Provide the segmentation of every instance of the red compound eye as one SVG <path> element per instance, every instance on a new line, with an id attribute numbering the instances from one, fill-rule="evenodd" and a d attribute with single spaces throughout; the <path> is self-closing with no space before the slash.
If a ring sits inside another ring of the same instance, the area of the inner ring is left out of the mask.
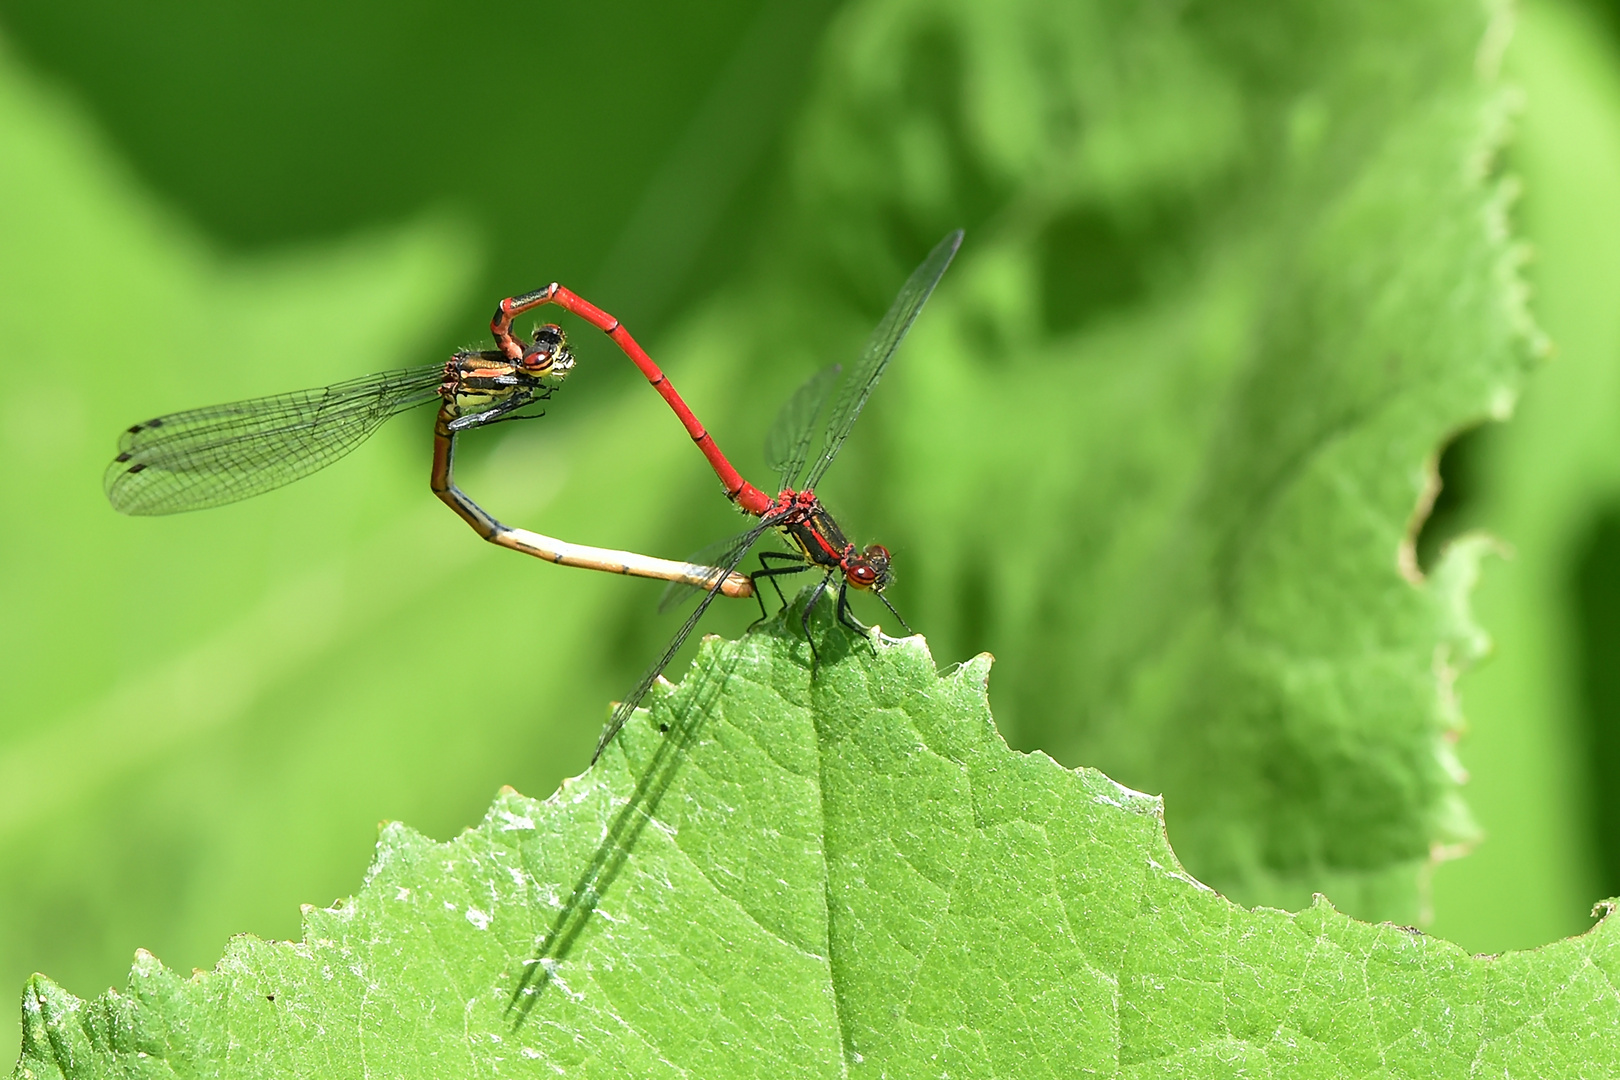
<path id="1" fill-rule="evenodd" d="M 847 575 L 852 584 L 862 587 L 868 587 L 876 582 L 878 575 L 876 570 L 867 563 L 862 562 L 849 566 Z"/>
<path id="2" fill-rule="evenodd" d="M 532 344 L 525 350 L 520 362 L 525 371 L 532 373 L 546 373 L 558 367 L 565 371 L 571 364 L 571 358 L 566 346 L 566 337 L 560 327 L 554 324 L 543 324 L 535 329 Z"/>

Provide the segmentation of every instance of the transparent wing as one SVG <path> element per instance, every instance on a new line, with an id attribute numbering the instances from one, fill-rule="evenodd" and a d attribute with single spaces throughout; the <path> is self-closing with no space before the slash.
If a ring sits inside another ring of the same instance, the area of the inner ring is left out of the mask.
<path id="1" fill-rule="evenodd" d="M 837 455 L 877 382 L 959 248 L 964 233 L 957 229 L 941 240 L 907 280 L 893 303 L 867 342 L 860 357 L 843 383 L 828 420 L 822 451 L 803 482 L 803 487 L 814 488 Z"/>
<path id="2" fill-rule="evenodd" d="M 709 545 L 688 557 L 685 561 L 690 564 L 710 567 L 716 570 L 723 565 L 729 564 L 737 552 L 738 545 L 744 545 L 743 555 L 755 541 L 756 531 L 752 529 L 744 533 L 732 536 Z M 725 576 L 710 574 L 699 584 L 671 580 L 662 591 L 657 611 L 662 614 L 681 606 L 707 591 L 715 582 Z"/>
<path id="3" fill-rule="evenodd" d="M 776 525 L 780 517 L 764 518 L 750 531 L 731 541 L 731 554 L 716 564 L 712 584 L 671 640 L 660 657 L 647 669 L 635 687 L 615 708 L 601 734 L 598 745 L 592 759 L 593 764 L 632 715 L 642 699 L 688 637 L 715 598 L 719 595 L 726 576 L 733 572 L 760 537 Z"/>
<path id="4" fill-rule="evenodd" d="M 175 413 L 132 426 L 119 437 L 119 453 L 103 477 L 107 497 L 116 510 L 130 515 L 161 515 L 215 506 L 258 495 L 319 470 L 352 450 L 392 415 L 434 399 L 444 376 L 444 364 L 382 372 L 328 386 Z"/>
<path id="5" fill-rule="evenodd" d="M 833 365 L 811 376 L 781 408 L 767 436 L 765 451 L 767 465 L 779 474 L 779 489 L 793 488 L 807 459 L 815 422 L 831 392 L 842 369 L 841 365 Z"/>

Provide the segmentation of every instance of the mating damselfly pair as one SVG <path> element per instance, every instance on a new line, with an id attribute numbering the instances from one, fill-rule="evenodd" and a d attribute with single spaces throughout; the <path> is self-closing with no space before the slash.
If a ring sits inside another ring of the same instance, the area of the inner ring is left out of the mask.
<path id="1" fill-rule="evenodd" d="M 767 439 L 766 458 L 780 476 L 775 498 L 743 479 L 656 364 L 616 319 L 559 285 L 501 301 L 491 325 L 495 349 L 459 351 L 444 364 L 385 372 L 324 387 L 162 416 L 127 428 L 104 480 L 108 498 L 124 514 L 157 515 L 215 506 L 260 494 L 314 472 L 353 449 L 394 415 L 437 400 L 430 476 L 432 491 L 487 541 L 563 565 L 667 580 L 665 602 L 696 589 L 702 597 L 656 660 L 610 716 L 592 759 L 600 757 L 718 595 L 754 596 L 766 614 L 758 583 L 778 578 L 815 569 L 822 572 L 801 617 L 814 677 L 818 656 L 809 621 L 817 601 L 835 587 L 838 622 L 871 637 L 849 608 L 849 590 L 869 591 L 881 600 L 891 575 L 887 548 L 853 544 L 813 491 L 841 449 L 870 394 L 957 251 L 963 235 L 957 230 L 942 240 L 913 272 L 848 372 L 835 365 L 812 376 L 782 407 Z M 575 364 L 564 331 L 555 324 L 541 324 L 526 343 L 512 335 L 512 320 L 545 304 L 557 304 L 607 333 L 664 398 L 713 469 L 732 503 L 758 520 L 751 529 L 687 563 L 578 545 L 502 524 L 456 487 L 453 472 L 455 438 L 469 429 L 538 415 L 529 408 L 550 399 Z M 696 730 L 684 723 L 667 738 L 517 980 L 508 1005 L 521 1022 L 582 929 L 655 804 L 680 749 Z M 762 552 L 753 576 L 737 573 L 741 562 L 761 538 L 774 529 L 793 550 Z"/>
<path id="2" fill-rule="evenodd" d="M 836 592 L 837 621 L 863 634 L 870 633 L 849 608 L 849 590 L 870 592 L 888 606 L 882 593 L 891 580 L 889 551 L 880 545 L 856 546 L 813 492 L 841 449 L 872 391 L 962 243 L 960 229 L 941 240 L 912 274 L 848 371 L 835 364 L 811 377 L 781 408 L 766 445 L 767 460 L 779 474 L 776 497 L 744 480 L 660 369 L 618 320 L 559 284 L 501 301 L 491 322 L 495 349 L 458 351 L 446 363 L 383 372 L 317 388 L 175 413 L 134 425 L 125 431 L 104 479 L 107 496 L 116 509 L 130 515 L 161 515 L 217 506 L 260 494 L 308 475 L 350 452 L 392 416 L 438 400 L 430 475 L 432 491 L 486 540 L 561 565 L 669 581 L 674 594 L 700 590 L 702 598 L 640 681 L 615 709 L 597 744 L 597 758 L 628 719 L 718 595 L 757 598 L 761 581 L 813 570 L 823 572 L 802 617 L 814 667 L 819 657 L 808 626 L 813 607 L 830 588 Z M 530 407 L 550 399 L 576 363 L 561 326 L 539 325 L 526 342 L 513 334 L 513 320 L 544 305 L 556 305 L 605 332 L 661 394 L 720 480 L 727 499 L 758 522 L 734 539 L 711 549 L 713 557 L 679 561 L 580 545 L 502 524 L 456 486 L 453 471 L 455 438 L 469 429 L 538 416 Z M 792 550 L 761 552 L 759 569 L 747 576 L 737 570 L 757 542 L 774 529 Z"/>

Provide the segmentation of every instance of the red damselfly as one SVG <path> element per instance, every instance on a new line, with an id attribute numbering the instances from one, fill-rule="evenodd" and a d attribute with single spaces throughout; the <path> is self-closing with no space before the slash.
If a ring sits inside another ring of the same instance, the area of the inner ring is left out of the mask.
<path id="1" fill-rule="evenodd" d="M 847 537 L 813 491 L 837 455 L 880 377 L 959 248 L 963 235 L 959 229 L 942 239 L 910 276 L 840 385 L 838 368 L 830 368 L 809 379 L 782 408 L 766 446 L 768 460 L 779 473 L 779 494 L 774 498 L 742 478 L 664 374 L 618 320 L 559 284 L 502 301 L 490 326 L 498 344 L 509 352 L 518 345 L 511 336 L 512 319 L 541 305 L 554 304 L 581 317 L 608 334 L 672 408 L 721 481 L 727 497 L 742 510 L 761 519 L 755 527 L 721 546 L 712 561 L 712 576 L 696 584 L 705 590 L 703 597 L 638 684 L 615 709 L 599 740 L 596 758 L 625 723 L 757 540 L 774 528 L 796 548 L 793 552 L 763 552 L 756 580 L 821 568 L 825 572 L 805 607 L 802 624 L 816 664 L 817 655 L 809 621 L 815 605 L 837 578 L 837 618 L 860 633 L 870 631 L 853 616 L 848 601 L 849 589 L 873 592 L 900 618 L 882 594 L 890 579 L 890 554 L 881 544 L 858 548 Z M 806 471 L 816 421 L 836 386 L 839 390 L 823 425 L 820 454 Z"/>
<path id="2" fill-rule="evenodd" d="M 748 483 L 731 466 L 664 376 L 617 321 L 555 284 L 545 290 L 503 302 L 492 325 L 498 341 L 520 311 L 544 303 L 558 303 L 606 330 L 668 400 L 720 477 L 729 498 L 761 519 L 754 528 L 720 546 L 700 602 L 629 695 L 615 707 L 592 760 L 599 757 L 645 696 L 749 550 L 772 528 L 781 531 L 798 549 L 794 552 L 763 552 L 757 579 L 818 568 L 826 571 L 805 606 L 803 630 L 816 659 L 808 621 L 816 603 L 839 574 L 838 617 L 862 633 L 867 631 L 848 610 L 847 589 L 855 588 L 880 594 L 889 581 L 889 552 L 877 544 L 858 551 L 812 491 L 836 457 L 873 388 L 955 254 L 963 236 L 959 229 L 942 240 L 908 279 L 848 375 L 822 429 L 821 453 L 805 472 L 818 417 L 837 384 L 841 370 L 837 365 L 812 376 L 781 408 L 766 443 L 767 461 L 781 474 L 780 494 L 773 500 Z M 507 1005 L 521 1025 L 585 928 L 657 806 L 725 682 L 737 656 L 716 651 L 676 697 L 676 712 L 628 802 L 615 814 L 606 835 L 524 967 Z"/>
<path id="3" fill-rule="evenodd" d="M 717 568 L 570 543 L 500 523 L 457 487 L 453 477 L 454 438 L 470 428 L 540 415 L 521 410 L 550 398 L 575 363 L 564 334 L 555 324 L 543 324 L 525 345 L 513 339 L 508 325 L 497 350 L 460 350 L 446 363 L 382 372 L 323 387 L 170 414 L 131 426 L 121 435 L 118 452 L 103 480 L 112 507 L 130 515 L 163 515 L 222 505 L 261 494 L 311 474 L 349 453 L 393 416 L 438 399 L 440 406 L 435 424 L 431 483 L 432 491 L 489 542 L 558 564 L 710 588 Z M 720 591 L 733 597 L 754 595 L 749 577 L 728 571 L 720 580 Z"/>

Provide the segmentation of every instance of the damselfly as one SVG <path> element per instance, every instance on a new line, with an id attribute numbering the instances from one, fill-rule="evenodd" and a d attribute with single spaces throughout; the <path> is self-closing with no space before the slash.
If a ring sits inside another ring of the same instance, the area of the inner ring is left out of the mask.
<path id="1" fill-rule="evenodd" d="M 121 435 L 118 453 L 103 477 L 107 495 L 115 510 L 132 515 L 163 515 L 217 506 L 262 494 L 315 472 L 350 452 L 393 416 L 436 400 L 441 403 L 435 425 L 431 485 L 433 491 L 487 541 L 561 565 L 708 586 L 717 568 L 574 544 L 500 523 L 457 487 L 453 477 L 454 437 L 470 428 L 540 415 L 521 411 L 552 396 L 575 363 L 564 333 L 554 323 L 538 326 L 527 345 L 516 341 L 507 325 L 494 350 L 460 350 L 447 363 L 381 372 L 322 387 L 169 414 L 131 426 Z M 732 596 L 753 596 L 751 579 L 729 571 L 721 578 L 721 591 Z"/>
<path id="2" fill-rule="evenodd" d="M 837 366 L 811 377 L 781 409 L 765 451 L 780 475 L 779 494 L 774 498 L 742 478 L 664 374 L 617 319 L 557 283 L 538 291 L 502 301 L 490 326 L 498 342 L 509 341 L 512 319 L 545 304 L 557 304 L 607 333 L 665 399 L 722 482 L 726 496 L 742 510 L 759 518 L 759 524 L 721 547 L 713 561 L 712 575 L 697 584 L 706 592 L 660 656 L 613 713 L 598 742 L 598 757 L 675 655 L 715 597 L 727 591 L 729 577 L 759 538 L 774 528 L 796 548 L 793 552 L 765 552 L 753 580 L 819 569 L 825 572 L 805 608 L 802 625 L 816 664 L 817 654 L 808 624 L 815 605 L 837 578 L 837 620 L 863 634 L 870 631 L 854 617 L 848 602 L 849 589 L 874 593 L 899 618 L 882 594 L 891 579 L 889 551 L 877 543 L 861 549 L 851 542 L 812 490 L 838 454 L 876 384 L 959 248 L 963 233 L 958 229 L 941 240 L 910 276 L 841 384 Z M 818 417 L 837 387 L 839 392 L 822 427 L 820 454 L 805 471 Z"/>
<path id="3" fill-rule="evenodd" d="M 767 460 L 779 471 L 781 492 L 774 500 L 746 482 L 728 462 L 668 381 L 618 322 L 555 284 L 540 292 L 503 302 L 493 326 L 497 334 L 521 311 L 542 303 L 559 303 L 607 331 L 670 403 L 722 480 L 729 498 L 760 519 L 758 525 L 721 547 L 701 600 L 630 694 L 615 709 L 595 751 L 598 758 L 645 696 L 749 550 L 768 530 L 777 529 L 798 549 L 794 552 L 765 552 L 756 579 L 820 568 L 825 572 L 804 608 L 802 628 L 816 657 L 808 623 L 815 605 L 838 574 L 838 618 L 860 632 L 869 632 L 849 611 L 847 589 L 881 593 L 890 580 L 888 551 L 879 545 L 856 549 L 812 491 L 839 452 L 863 406 L 961 244 L 959 229 L 942 240 L 908 279 L 845 380 L 822 430 L 821 453 L 805 472 L 817 420 L 842 374 L 836 365 L 811 377 L 780 410 L 766 443 Z M 508 1007 L 522 1023 L 574 945 L 647 824 L 730 673 L 738 654 L 716 650 L 681 693 L 676 713 L 630 798 L 615 816 L 596 853 L 551 924 L 513 990 Z"/>

